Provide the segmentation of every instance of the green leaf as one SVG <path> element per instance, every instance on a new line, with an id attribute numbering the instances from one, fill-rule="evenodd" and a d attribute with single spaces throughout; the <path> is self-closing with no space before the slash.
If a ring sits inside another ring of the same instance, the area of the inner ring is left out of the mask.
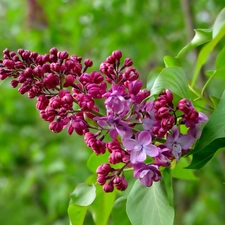
<path id="1" fill-rule="evenodd" d="M 95 200 L 91 206 L 90 205 L 89 209 L 92 214 L 95 224 L 100 225 L 107 225 L 113 206 L 115 199 L 115 195 L 116 195 L 115 191 L 111 193 L 106 193 L 103 191 L 101 186 L 97 186 L 97 195 Z"/>
<path id="2" fill-rule="evenodd" d="M 195 181 L 199 179 L 194 175 L 194 174 L 192 170 L 189 170 L 184 167 L 187 167 L 189 165 L 188 158 L 181 158 L 179 163 L 176 164 L 175 168 L 171 170 L 172 174 L 173 179 L 174 178 L 186 180 L 190 180 Z"/>
<path id="3" fill-rule="evenodd" d="M 196 29 L 195 32 L 195 36 L 193 38 L 186 46 L 182 48 L 176 57 L 179 58 L 183 56 L 186 53 L 194 48 L 207 42 L 211 40 L 212 38 L 212 30 L 210 29 Z"/>
<path id="4" fill-rule="evenodd" d="M 84 206 L 79 206 L 74 204 L 70 204 L 68 209 L 68 213 L 70 221 L 71 224 L 74 225 L 83 225 L 83 224 L 87 210 L 88 207 L 86 206 L 82 207 Z"/>
<path id="5" fill-rule="evenodd" d="M 91 204 L 95 200 L 96 194 L 96 189 L 94 185 L 90 186 L 84 183 L 80 184 L 79 184 L 72 193 L 71 196 L 72 204 L 75 204 L 79 206 L 87 206 Z"/>
<path id="6" fill-rule="evenodd" d="M 151 96 L 154 95 L 161 93 L 162 90 L 165 89 L 169 89 L 175 94 L 182 98 L 188 98 L 189 100 L 189 95 L 190 95 L 186 79 L 185 74 L 183 69 L 178 67 L 169 67 L 164 69 L 163 69 L 159 75 L 156 79 L 151 90 Z"/>
<path id="7" fill-rule="evenodd" d="M 171 170 L 168 166 L 167 168 L 163 169 L 162 174 L 163 179 L 162 180 L 163 185 L 164 183 L 164 187 L 168 200 L 170 205 L 173 207 L 174 197 L 172 182 Z"/>
<path id="8" fill-rule="evenodd" d="M 222 28 L 225 24 L 225 7 L 219 14 L 216 19 L 213 26 L 213 38 L 214 38 L 218 35 Z"/>
<path id="9" fill-rule="evenodd" d="M 126 212 L 126 208 L 127 198 L 123 196 L 119 198 L 115 201 L 114 207 L 113 205 L 112 216 L 113 225 L 131 225 L 131 222 L 130 222 Z"/>
<path id="10" fill-rule="evenodd" d="M 215 109 L 216 109 L 220 101 L 220 98 L 219 98 L 215 96 L 209 96 L 209 97 L 213 104 Z"/>
<path id="11" fill-rule="evenodd" d="M 192 162 L 191 163 L 187 168 L 195 169 L 199 169 L 202 167 L 211 159 L 218 149 L 225 146 L 225 91 L 224 91 L 220 101 L 216 109 L 210 117 L 208 122 L 204 128 L 202 132 L 201 138 L 200 138 L 192 152 L 193 156 Z"/>
<path id="12" fill-rule="evenodd" d="M 206 62 L 209 55 L 213 50 L 214 48 L 217 44 L 225 35 L 225 24 L 221 27 L 220 28 L 218 32 L 217 31 L 218 27 L 216 25 L 215 31 L 216 29 L 216 35 L 214 35 L 212 40 L 204 46 L 200 52 L 198 57 L 197 59 L 196 66 L 194 72 L 193 79 L 192 77 L 191 87 L 195 87 L 194 86 L 196 82 L 200 71 L 202 67 L 205 63 Z"/>
<path id="13" fill-rule="evenodd" d="M 224 61 L 225 57 L 225 46 L 219 53 L 216 59 L 216 69 L 212 75 L 214 76 L 212 77 L 222 78 L 224 79 L 225 78 L 224 73 L 225 75 L 225 65 Z"/>
<path id="14" fill-rule="evenodd" d="M 180 65 L 177 59 L 173 57 L 169 56 L 166 56 L 163 58 L 165 66 L 168 67 L 180 67 Z"/>
<path id="15" fill-rule="evenodd" d="M 128 196 L 127 201 L 127 208 L 126 206 L 127 213 L 132 225 L 173 225 L 174 217 L 174 209 L 169 205 L 168 201 L 165 196 L 160 185 L 160 182 L 154 182 L 151 187 L 146 187 L 141 185 L 139 180 L 137 180 Z"/>

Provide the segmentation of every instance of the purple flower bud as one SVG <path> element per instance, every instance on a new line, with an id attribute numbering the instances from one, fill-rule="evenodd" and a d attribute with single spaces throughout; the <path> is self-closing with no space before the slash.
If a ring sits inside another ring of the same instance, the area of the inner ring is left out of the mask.
<path id="1" fill-rule="evenodd" d="M 57 56 L 58 58 L 63 60 L 68 58 L 69 55 L 68 52 L 64 51 L 61 51 L 57 53 Z"/>
<path id="2" fill-rule="evenodd" d="M 24 50 L 24 51 L 21 56 L 22 56 L 23 59 L 26 60 L 30 57 L 31 52 L 28 50 Z"/>
<path id="3" fill-rule="evenodd" d="M 42 57 L 43 63 L 45 63 L 49 62 L 49 54 L 44 54 Z"/>
<path id="4" fill-rule="evenodd" d="M 47 88 L 51 89 L 56 88 L 56 85 L 57 87 L 60 83 L 60 80 L 58 76 L 57 75 L 53 73 L 50 73 L 46 76 L 45 76 L 43 81 L 46 87 Z"/>
<path id="5" fill-rule="evenodd" d="M 133 65 L 133 63 L 132 59 L 128 58 L 127 57 L 124 61 L 124 67 L 129 67 Z"/>
<path id="6" fill-rule="evenodd" d="M 16 80 L 12 80 L 10 83 L 13 88 L 16 88 L 18 86 L 19 82 Z"/>
<path id="7" fill-rule="evenodd" d="M 109 162 L 112 164 L 116 164 L 122 162 L 123 162 L 124 152 L 122 151 L 114 151 L 110 154 L 109 158 Z"/>
<path id="8" fill-rule="evenodd" d="M 93 61 L 89 59 L 85 59 L 84 61 L 84 65 L 87 67 L 91 67 L 93 65 Z"/>
<path id="9" fill-rule="evenodd" d="M 52 132 L 57 133 L 61 132 L 63 128 L 63 124 L 62 121 L 58 120 L 56 121 L 54 121 L 49 124 L 49 128 Z"/>
<path id="10" fill-rule="evenodd" d="M 52 97 L 49 102 L 49 106 L 55 109 L 59 109 L 62 105 L 61 104 L 61 100 L 57 97 Z"/>
<path id="11" fill-rule="evenodd" d="M 93 83 L 98 84 L 100 84 L 103 80 L 104 82 L 104 77 L 102 76 L 103 75 L 98 72 L 94 71 L 89 74 L 89 75 L 91 79 L 93 82 Z"/>
<path id="12" fill-rule="evenodd" d="M 106 63 L 112 64 L 115 63 L 116 60 L 114 56 L 109 56 L 108 58 L 107 56 Z"/>
<path id="13" fill-rule="evenodd" d="M 112 55 L 115 59 L 120 60 L 120 59 L 122 56 L 122 52 L 120 50 L 116 50 L 112 52 Z"/>
<path id="14" fill-rule="evenodd" d="M 169 104 L 172 104 L 173 99 L 173 95 L 171 91 L 168 89 L 167 89 L 163 91 L 162 94 L 163 95 L 164 95 L 166 99 Z"/>
<path id="15" fill-rule="evenodd" d="M 41 77 L 44 75 L 44 72 L 41 66 L 40 65 L 36 66 L 33 70 L 33 72 L 34 76 Z"/>
<path id="16" fill-rule="evenodd" d="M 8 55 L 9 57 L 10 50 L 7 48 L 3 50 L 3 54 Z"/>
<path id="17" fill-rule="evenodd" d="M 24 83 L 25 84 L 22 84 L 18 90 L 22 95 L 29 91 L 31 88 L 31 86 Z"/>
<path id="18" fill-rule="evenodd" d="M 42 69 L 44 73 L 48 73 L 46 72 L 50 73 L 51 71 L 50 66 L 51 65 L 46 63 L 42 65 Z"/>
<path id="19" fill-rule="evenodd" d="M 66 80 L 63 86 L 64 87 L 68 87 L 73 86 L 75 79 L 76 78 L 72 75 L 68 75 L 67 77 L 66 75 Z"/>
<path id="20" fill-rule="evenodd" d="M 38 54 L 37 52 L 31 52 L 30 57 L 30 58 L 35 60 L 37 58 Z"/>
<path id="21" fill-rule="evenodd" d="M 4 59 L 6 60 L 3 60 L 3 64 L 6 68 L 11 70 L 12 69 L 13 69 L 15 64 L 14 61 L 8 59 Z"/>
<path id="22" fill-rule="evenodd" d="M 105 175 L 101 174 L 98 174 L 97 179 L 98 184 L 100 185 L 104 185 L 106 183 L 106 179 Z"/>
<path id="23" fill-rule="evenodd" d="M 130 81 L 134 81 L 138 79 L 139 78 L 139 74 L 137 73 L 135 68 L 126 68 L 125 73 L 123 73 L 123 78 L 126 80 Z"/>
<path id="24" fill-rule="evenodd" d="M 103 189 L 104 191 L 108 193 L 109 192 L 113 192 L 114 188 L 114 187 L 111 181 L 108 183 L 104 184 Z"/>
<path id="25" fill-rule="evenodd" d="M 47 108 L 45 107 L 47 107 L 49 103 L 49 99 L 43 94 L 41 95 L 37 98 L 37 102 L 36 107 L 38 110 L 43 110 Z"/>
<path id="26" fill-rule="evenodd" d="M 128 186 L 128 184 L 126 180 L 122 177 L 117 176 L 117 177 L 114 178 L 113 181 L 114 186 L 119 190 L 124 191 Z"/>
<path id="27" fill-rule="evenodd" d="M 61 68 L 61 64 L 59 63 L 51 63 L 50 65 L 50 69 L 56 72 L 59 72 Z"/>
<path id="28" fill-rule="evenodd" d="M 155 116 L 161 118 L 166 118 L 170 115 L 169 112 L 170 112 L 169 108 L 165 107 L 161 107 L 158 111 L 157 110 Z"/>
<path id="29" fill-rule="evenodd" d="M 27 68 L 23 71 L 24 77 L 28 78 L 32 77 L 33 71 L 31 68 Z"/>
<path id="30" fill-rule="evenodd" d="M 96 170 L 96 173 L 99 174 L 107 175 L 114 170 L 112 169 L 114 168 L 111 168 L 110 164 L 106 163 L 101 164 Z"/>
<path id="31" fill-rule="evenodd" d="M 181 99 L 178 104 L 178 109 L 183 112 L 186 113 L 189 111 L 192 105 L 191 106 L 191 102 L 184 98 L 185 99 Z"/>
<path id="32" fill-rule="evenodd" d="M 54 47 L 50 49 L 49 52 L 51 54 L 56 55 L 58 53 L 58 49 Z"/>

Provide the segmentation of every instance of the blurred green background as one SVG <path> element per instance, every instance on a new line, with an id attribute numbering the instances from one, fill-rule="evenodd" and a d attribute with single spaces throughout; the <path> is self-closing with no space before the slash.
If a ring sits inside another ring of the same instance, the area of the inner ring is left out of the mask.
<path id="1" fill-rule="evenodd" d="M 98 69 L 99 65 L 114 49 L 122 49 L 124 57 L 131 57 L 143 80 L 146 81 L 150 71 L 154 76 L 163 65 L 163 56 L 168 55 L 175 56 L 178 52 L 192 37 L 194 28 L 210 28 L 218 14 L 225 5 L 224 0 L 132 0 L 47 0 L 0 0 L 0 52 L 6 48 L 16 51 L 19 47 L 44 54 L 53 46 L 79 56 L 91 58 L 94 62 L 94 68 Z M 8 81 L 3 81 L 0 86 L 0 224 L 9 225 L 64 225 L 69 224 L 67 210 L 70 194 L 78 183 L 85 181 L 91 173 L 86 166 L 86 162 L 92 151 L 86 148 L 83 142 L 83 138 L 76 135 L 68 136 L 66 130 L 58 134 L 54 134 L 49 131 L 47 123 L 41 120 L 35 106 L 36 102 L 20 95 L 17 91 L 11 88 Z M 215 157 L 202 169 L 196 173 L 199 177 L 199 181 L 188 181 L 174 180 L 176 218 L 175 225 L 225 225 L 225 155 L 219 152 L 219 156 Z M 188 56 L 185 65 L 188 77 L 192 75 L 196 52 L 192 51 Z M 219 88 L 208 90 L 219 96 L 224 85 Z M 85 224 L 93 224 L 89 215 Z"/>

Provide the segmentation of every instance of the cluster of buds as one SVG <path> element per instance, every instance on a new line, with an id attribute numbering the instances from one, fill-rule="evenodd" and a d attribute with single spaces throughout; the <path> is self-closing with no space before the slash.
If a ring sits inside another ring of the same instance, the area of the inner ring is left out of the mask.
<path id="1" fill-rule="evenodd" d="M 4 59 L 0 61 L 0 79 L 12 78 L 11 86 L 18 89 L 21 94 L 27 93 L 29 98 L 37 98 L 36 107 L 39 111 L 41 118 L 49 123 L 49 129 L 53 132 L 57 133 L 67 128 L 69 136 L 74 132 L 84 136 L 85 143 L 97 155 L 109 152 L 108 162 L 104 163 L 97 168 L 97 184 L 102 185 L 105 192 L 112 192 L 115 188 L 122 191 L 126 189 L 128 184 L 125 178 L 125 169 L 134 169 L 134 178 L 138 178 L 143 185 L 150 186 L 161 179 L 160 167 L 168 167 L 173 160 L 179 160 L 183 155 L 187 154 L 195 139 L 201 136 L 201 124 L 207 121 L 207 117 L 202 113 L 196 111 L 190 100 L 181 98 L 177 106 L 174 106 L 172 92 L 166 88 L 154 101 L 149 101 L 150 91 L 141 87 L 142 83 L 131 59 L 127 58 L 122 62 L 122 52 L 116 49 L 100 66 L 99 71 L 92 71 L 88 73 L 87 69 L 94 64 L 89 58 L 82 61 L 82 58 L 75 55 L 69 56 L 68 52 L 51 48 L 48 54 L 41 55 L 35 52 L 21 49 L 14 53 L 7 49 L 3 51 Z M 186 126 L 187 134 L 180 133 L 179 126 Z M 115 164 L 122 165 L 119 169 Z"/>

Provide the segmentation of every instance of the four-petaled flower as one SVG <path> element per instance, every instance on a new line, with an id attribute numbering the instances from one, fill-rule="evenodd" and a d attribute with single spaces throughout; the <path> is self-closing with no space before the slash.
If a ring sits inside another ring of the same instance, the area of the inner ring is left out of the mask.
<path id="1" fill-rule="evenodd" d="M 161 174 L 159 170 L 158 171 L 158 166 L 153 164 L 147 164 L 147 165 L 143 163 L 138 163 L 134 165 L 134 178 L 139 178 L 141 184 L 148 187 L 152 186 L 153 181 L 156 182 L 160 180 L 161 178 Z"/>
<path id="2" fill-rule="evenodd" d="M 168 133 L 166 141 L 164 144 L 164 145 L 170 149 L 172 149 L 172 153 L 178 162 L 180 158 L 181 157 L 183 152 L 182 151 L 188 150 L 192 145 L 194 142 L 194 138 L 192 135 L 186 134 L 185 135 L 180 133 L 178 128 L 175 124 L 172 129 L 172 134 Z"/>
<path id="3" fill-rule="evenodd" d="M 147 155 L 151 157 L 154 157 L 158 155 L 159 153 L 159 148 L 152 144 L 151 145 L 152 139 L 152 137 L 149 131 L 142 131 L 137 133 L 136 132 L 135 139 L 131 138 L 124 138 L 122 141 L 123 144 L 127 151 L 130 152 L 130 160 L 132 164 L 145 161 Z"/>

